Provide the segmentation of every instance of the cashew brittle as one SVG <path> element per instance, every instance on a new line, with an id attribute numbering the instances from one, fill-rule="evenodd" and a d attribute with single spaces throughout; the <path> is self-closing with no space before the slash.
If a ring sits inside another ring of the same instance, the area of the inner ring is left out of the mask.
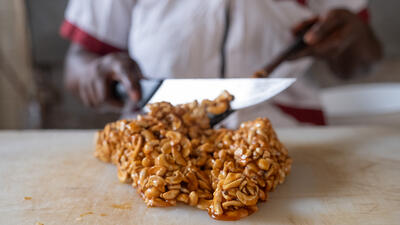
<path id="1" fill-rule="evenodd" d="M 160 207 L 173 206 L 180 202 L 208 211 L 212 218 L 226 220 L 236 220 L 247 216 L 258 210 L 257 203 L 268 199 L 268 192 L 274 190 L 278 184 L 283 183 L 291 168 L 291 160 L 286 149 L 279 140 L 268 119 L 259 118 L 253 121 L 242 123 L 238 130 L 219 129 L 215 130 L 210 128 L 208 114 L 221 114 L 229 109 L 229 102 L 234 98 L 226 92 L 213 101 L 206 100 L 200 103 L 196 102 L 175 106 L 165 102 L 157 103 L 149 105 L 150 112 L 145 115 L 138 116 L 137 120 L 122 120 L 109 124 L 97 134 L 95 156 L 102 161 L 116 163 L 118 170 L 118 178 L 121 182 L 130 183 L 135 187 L 149 207 Z"/>

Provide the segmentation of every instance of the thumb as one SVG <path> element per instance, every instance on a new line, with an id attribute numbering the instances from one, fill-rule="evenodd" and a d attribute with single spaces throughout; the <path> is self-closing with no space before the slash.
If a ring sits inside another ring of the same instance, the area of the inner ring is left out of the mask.
<path id="1" fill-rule="evenodd" d="M 142 96 L 141 95 L 141 86 L 139 80 L 140 79 L 136 79 L 131 81 L 131 88 L 129 90 L 129 95 L 132 100 L 136 102 L 138 102 L 140 101 Z"/>
<path id="2" fill-rule="evenodd" d="M 117 79 L 122 85 L 124 87 L 125 91 L 131 101 L 137 102 L 140 101 L 141 97 L 141 89 L 139 81 L 139 79 L 131 79 L 130 76 L 123 74 L 119 74 L 118 78 Z"/>
<path id="3" fill-rule="evenodd" d="M 303 35 L 305 30 L 307 30 L 316 23 L 317 23 L 319 19 L 318 17 L 314 17 L 309 19 L 308 19 L 294 26 L 291 30 L 293 35 L 297 37 Z"/>

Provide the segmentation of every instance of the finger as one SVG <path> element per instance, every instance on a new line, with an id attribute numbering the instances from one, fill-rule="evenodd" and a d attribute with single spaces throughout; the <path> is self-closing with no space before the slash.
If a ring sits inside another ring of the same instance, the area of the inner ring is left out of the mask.
<path id="1" fill-rule="evenodd" d="M 93 88 L 92 86 L 95 95 L 96 95 L 98 100 L 98 104 L 100 104 L 104 102 L 106 98 L 106 85 L 104 80 L 96 80 L 93 84 Z"/>
<path id="2" fill-rule="evenodd" d="M 312 45 L 317 43 L 324 39 L 326 37 L 336 29 L 342 25 L 342 20 L 339 18 L 341 17 L 335 18 L 335 13 L 331 12 L 325 17 L 324 17 L 307 32 L 304 37 L 304 40 L 307 44 Z"/>
<path id="3" fill-rule="evenodd" d="M 292 28 L 292 34 L 295 36 L 300 36 L 306 28 L 307 28 L 311 26 L 316 23 L 319 19 L 318 17 L 314 17 L 303 21 L 300 23 L 296 25 Z"/>
<path id="4" fill-rule="evenodd" d="M 131 99 L 137 102 L 140 101 L 141 97 L 141 91 L 140 78 L 141 77 L 136 74 L 131 74 L 128 77 L 131 83 L 132 87 L 130 91 L 130 95 Z"/>
<path id="5" fill-rule="evenodd" d="M 91 83 L 90 87 L 88 90 L 89 96 L 92 104 L 96 107 L 105 102 L 105 94 L 106 96 L 105 90 L 105 86 L 104 81 L 97 79 Z"/>
<path id="6" fill-rule="evenodd" d="M 98 105 L 98 101 L 99 102 L 94 89 L 94 83 L 92 82 L 88 84 L 86 90 L 90 105 L 93 107 L 96 107 Z"/>
<path id="7" fill-rule="evenodd" d="M 90 104 L 88 96 L 86 89 L 84 85 L 80 85 L 79 91 L 79 95 L 81 100 L 85 106 L 89 106 L 90 108 Z"/>
<path id="8" fill-rule="evenodd" d="M 132 87 L 130 91 L 130 97 L 133 101 L 138 102 L 139 102 L 142 96 L 141 95 L 141 88 L 139 80 L 134 80 L 130 81 L 132 82 Z"/>
<path id="9" fill-rule="evenodd" d="M 132 94 L 131 98 L 135 101 L 140 101 L 141 97 L 141 90 L 140 81 L 143 77 L 142 72 L 140 69 L 140 68 L 137 63 L 133 61 L 133 64 L 131 64 L 132 69 L 131 69 L 128 77 L 132 85 Z"/>
<path id="10" fill-rule="evenodd" d="M 120 73 L 120 77 L 119 79 L 120 81 L 127 91 L 129 96 L 131 100 L 136 101 L 140 101 L 141 95 L 139 80 L 131 77 L 133 76 L 126 73 Z"/>
<path id="11" fill-rule="evenodd" d="M 119 66 L 117 69 L 116 75 L 118 80 L 120 81 L 127 91 L 129 96 L 132 100 L 136 102 L 140 101 L 141 97 L 141 89 L 140 84 L 139 82 L 142 75 L 140 70 L 136 64 L 129 63 L 129 65 L 124 64 Z"/>
<path id="12" fill-rule="evenodd" d="M 322 41 L 312 46 L 313 50 L 313 54 L 318 57 L 329 58 L 336 57 L 339 55 L 349 47 L 354 40 L 353 35 L 351 35 L 352 30 L 350 26 L 346 26 L 339 30 L 338 30 L 331 34 L 326 38 Z"/>

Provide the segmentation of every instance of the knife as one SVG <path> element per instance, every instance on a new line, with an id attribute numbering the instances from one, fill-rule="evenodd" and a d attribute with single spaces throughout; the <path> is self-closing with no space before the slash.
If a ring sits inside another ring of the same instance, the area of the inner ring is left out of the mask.
<path id="1" fill-rule="evenodd" d="M 225 79 L 175 79 L 153 80 L 141 80 L 140 82 L 142 93 L 142 100 L 138 103 L 138 107 L 144 108 L 146 104 L 164 101 L 169 102 L 174 105 L 192 102 L 196 100 L 200 102 L 205 99 L 215 99 L 225 90 L 235 97 L 231 104 L 231 109 L 222 114 L 210 116 L 210 123 L 211 127 L 217 124 L 226 118 L 235 111 L 261 103 L 275 96 L 287 88 L 296 81 L 294 78 L 227 78 Z M 128 97 L 124 88 L 120 83 L 116 82 L 113 88 L 115 97 L 122 99 L 127 99 Z"/>
<path id="2" fill-rule="evenodd" d="M 304 35 L 314 26 L 315 22 L 313 22 L 304 27 L 298 32 L 296 37 L 292 44 L 287 48 L 285 49 L 279 54 L 271 61 L 267 64 L 264 67 L 261 71 L 257 71 L 253 76 L 253 77 L 258 78 L 268 77 L 272 72 L 284 62 L 293 54 L 298 52 L 304 49 L 308 46 L 304 40 Z"/>

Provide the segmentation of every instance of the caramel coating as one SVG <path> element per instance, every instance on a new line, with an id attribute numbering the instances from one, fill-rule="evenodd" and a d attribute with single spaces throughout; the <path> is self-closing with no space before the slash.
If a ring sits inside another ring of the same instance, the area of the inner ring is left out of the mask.
<path id="1" fill-rule="evenodd" d="M 137 120 L 122 120 L 107 124 L 104 129 L 97 133 L 95 156 L 104 162 L 111 162 L 118 167 L 118 177 L 121 182 L 132 184 L 149 207 L 160 207 L 173 206 L 180 202 L 208 211 L 212 218 L 226 220 L 236 220 L 247 216 L 256 211 L 258 202 L 267 200 L 269 192 L 274 190 L 278 184 L 282 184 L 290 171 L 292 162 L 287 150 L 279 140 L 269 120 L 265 118 L 261 118 L 241 124 L 239 130 L 217 129 L 210 129 L 208 114 L 217 113 L 222 113 L 229 108 L 229 103 L 233 98 L 229 93 L 225 92 L 214 101 L 206 100 L 200 103 L 196 102 L 174 106 L 166 102 L 162 102 L 149 105 L 150 112 L 145 115 L 138 116 Z"/>

